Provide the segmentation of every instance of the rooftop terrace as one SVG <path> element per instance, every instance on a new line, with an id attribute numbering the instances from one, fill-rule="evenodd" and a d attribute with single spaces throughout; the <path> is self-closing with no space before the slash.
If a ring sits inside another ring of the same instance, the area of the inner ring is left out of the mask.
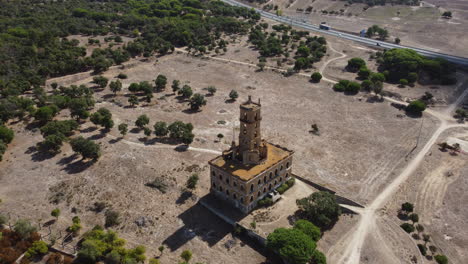
<path id="1" fill-rule="evenodd" d="M 233 175 L 238 177 L 244 181 L 248 181 L 269 168 L 274 165 L 280 162 L 290 156 L 293 152 L 285 148 L 266 142 L 267 150 L 267 158 L 262 163 L 255 165 L 246 165 L 241 162 L 234 160 L 229 159 L 225 159 L 223 156 L 219 156 L 214 159 L 210 161 L 210 164 L 232 174 Z"/>

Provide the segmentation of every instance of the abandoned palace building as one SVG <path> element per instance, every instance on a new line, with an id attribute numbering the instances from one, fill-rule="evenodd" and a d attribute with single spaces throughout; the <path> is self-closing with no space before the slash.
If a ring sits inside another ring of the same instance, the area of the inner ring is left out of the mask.
<path id="1" fill-rule="evenodd" d="M 269 192 L 277 188 L 286 181 L 291 178 L 291 169 L 293 152 L 283 147 L 262 140 L 260 131 L 261 113 L 261 107 L 260 100 L 256 104 L 249 95 L 248 101 L 240 105 L 240 124 L 239 141 L 238 145 L 233 141 L 230 149 L 225 151 L 219 156 L 210 161 L 211 189 L 210 191 L 218 197 L 226 200 L 244 213 L 248 213 L 256 207 L 258 201 L 265 197 Z"/>

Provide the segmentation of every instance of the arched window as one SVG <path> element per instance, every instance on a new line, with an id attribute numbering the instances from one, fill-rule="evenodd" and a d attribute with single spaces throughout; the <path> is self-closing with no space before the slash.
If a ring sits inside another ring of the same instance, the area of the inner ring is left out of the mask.
<path id="1" fill-rule="evenodd" d="M 274 185 L 276 186 L 277 185 L 277 181 L 275 179 Z"/>
<path id="2" fill-rule="evenodd" d="M 217 187 L 216 186 L 215 182 L 212 183 L 213 187 Z"/>
<path id="3" fill-rule="evenodd" d="M 235 194 L 233 194 L 233 197 L 236 201 L 237 199 L 237 195 Z"/>
<path id="4" fill-rule="evenodd" d="M 224 191 L 223 190 L 222 186 L 220 186 L 219 189 L 220 192 Z"/>
<path id="5" fill-rule="evenodd" d="M 258 113 L 255 113 L 255 120 L 259 119 L 258 118 Z"/>
<path id="6" fill-rule="evenodd" d="M 253 187 L 254 187 L 252 183 L 250 190 L 252 193 L 253 191 Z"/>
<path id="7" fill-rule="evenodd" d="M 287 168 L 289 168 L 290 164 L 291 163 L 287 162 L 286 167 Z"/>
<path id="8" fill-rule="evenodd" d="M 281 182 L 282 181 L 282 177 L 280 177 L 279 181 Z"/>
<path id="9" fill-rule="evenodd" d="M 290 173 L 286 173 L 285 178 L 286 180 L 288 178 L 289 174 Z"/>
<path id="10" fill-rule="evenodd" d="M 270 172 L 269 177 L 270 181 L 272 178 L 272 172 Z"/>
<path id="11" fill-rule="evenodd" d="M 257 198 L 258 197 L 260 197 L 261 196 L 261 192 L 258 192 Z"/>
<path id="12" fill-rule="evenodd" d="M 226 190 L 226 193 L 229 197 L 229 190 Z"/>
<path id="13" fill-rule="evenodd" d="M 221 174 L 220 173 L 219 178 L 222 182 L 222 178 L 223 179 Z"/>
<path id="14" fill-rule="evenodd" d="M 269 190 L 273 189 L 272 188 L 272 184 L 269 185 Z"/>
<path id="15" fill-rule="evenodd" d="M 240 200 L 241 203 L 245 202 L 244 201 L 243 196 Z"/>
<path id="16" fill-rule="evenodd" d="M 275 177 L 278 176 L 278 169 L 276 169 L 275 172 Z"/>
<path id="17" fill-rule="evenodd" d="M 241 190 L 244 191 L 244 187 L 245 186 L 241 185 Z"/>
<path id="18" fill-rule="evenodd" d="M 235 187 L 237 187 L 237 184 L 234 180 L 233 185 Z"/>
<path id="19" fill-rule="evenodd" d="M 264 194 L 266 191 L 266 186 L 263 190 Z"/>
<path id="20" fill-rule="evenodd" d="M 261 183 L 261 178 L 258 182 L 258 185 L 262 184 Z"/>
<path id="21" fill-rule="evenodd" d="M 253 196 L 251 196 L 250 202 L 254 201 L 253 200 Z"/>
<path id="22" fill-rule="evenodd" d="M 215 176 L 216 176 L 216 174 L 213 170 L 212 175 Z"/>
<path id="23" fill-rule="evenodd" d="M 226 183 L 229 184 L 229 178 L 226 178 Z"/>
<path id="24" fill-rule="evenodd" d="M 283 165 L 281 165 L 280 170 L 283 170 Z"/>

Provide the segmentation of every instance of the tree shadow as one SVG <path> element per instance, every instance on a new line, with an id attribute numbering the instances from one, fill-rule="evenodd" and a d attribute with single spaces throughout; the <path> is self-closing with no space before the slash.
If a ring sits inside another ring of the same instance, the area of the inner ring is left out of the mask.
<path id="1" fill-rule="evenodd" d="M 115 94 L 106 94 L 100 97 L 105 100 L 112 98 L 115 98 L 116 97 Z"/>
<path id="2" fill-rule="evenodd" d="M 422 112 L 417 112 L 405 111 L 406 116 L 410 117 L 411 118 L 420 118 L 424 115 L 423 114 Z"/>
<path id="3" fill-rule="evenodd" d="M 76 154 L 73 154 L 67 157 L 65 157 L 61 159 L 56 163 L 59 165 L 65 165 L 69 164 L 79 156 L 75 153 Z"/>
<path id="4" fill-rule="evenodd" d="M 189 145 L 182 144 L 184 145 L 180 145 L 173 149 L 176 151 L 179 152 L 184 152 L 188 150 L 189 149 Z"/>
<path id="5" fill-rule="evenodd" d="M 52 153 L 44 151 L 39 150 L 36 146 L 32 146 L 28 148 L 28 150 L 24 153 L 28 154 L 32 154 L 31 156 L 31 160 L 35 162 L 42 162 L 42 161 L 50 159 L 56 156 L 57 153 Z"/>
<path id="6" fill-rule="evenodd" d="M 114 144 L 120 142 L 123 138 L 124 137 L 120 137 L 118 138 L 109 140 L 108 144 L 109 143 L 110 144 Z"/>
<path id="7" fill-rule="evenodd" d="M 131 133 L 135 133 L 136 134 L 141 132 L 143 130 L 137 127 L 135 127 L 130 130 L 128 131 Z"/>
<path id="8" fill-rule="evenodd" d="M 43 226 L 44 227 L 48 227 L 55 223 L 56 221 L 56 219 L 51 219 L 53 220 L 50 220 L 44 223 Z"/>
<path id="9" fill-rule="evenodd" d="M 232 103 L 236 102 L 236 100 L 234 99 L 227 99 L 226 98 L 225 103 L 233 104 Z"/>
<path id="10" fill-rule="evenodd" d="M 92 127 L 88 127 L 79 131 L 82 133 L 88 133 L 93 132 L 97 130 L 97 127 L 95 126 L 90 126 Z"/>
<path id="11" fill-rule="evenodd" d="M 92 135 L 87 138 L 88 139 L 92 140 L 96 140 L 104 138 L 106 135 L 107 134 L 101 131 L 99 134 Z"/>
<path id="12" fill-rule="evenodd" d="M 202 109 L 196 109 L 188 108 L 181 111 L 186 114 L 194 114 L 202 111 L 200 110 Z"/>
<path id="13" fill-rule="evenodd" d="M 80 173 L 92 166 L 96 161 L 97 160 L 90 160 L 86 161 L 82 159 L 68 164 L 62 169 L 65 171 L 69 174 L 75 174 Z"/>

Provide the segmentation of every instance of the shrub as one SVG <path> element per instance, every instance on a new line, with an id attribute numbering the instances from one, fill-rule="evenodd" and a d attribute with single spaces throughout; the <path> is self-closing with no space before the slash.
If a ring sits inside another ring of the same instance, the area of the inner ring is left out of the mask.
<path id="1" fill-rule="evenodd" d="M 321 252 L 319 250 L 315 250 L 312 255 L 311 259 L 313 264 L 327 264 L 326 260 L 326 256 Z"/>
<path id="2" fill-rule="evenodd" d="M 156 136 L 166 136 L 168 133 L 168 128 L 166 123 L 162 121 L 159 121 L 155 123 L 154 128 L 154 132 Z"/>
<path id="3" fill-rule="evenodd" d="M 1 125 L 0 126 L 0 140 L 7 144 L 11 143 L 14 137 L 14 133 L 13 130 L 10 129 L 5 126 Z"/>
<path id="4" fill-rule="evenodd" d="M 166 193 L 168 185 L 165 182 L 162 178 L 158 177 L 156 179 L 146 184 L 146 186 L 153 188 L 155 188 L 162 192 L 162 193 Z"/>
<path id="5" fill-rule="evenodd" d="M 402 87 L 406 87 L 404 86 L 408 85 L 408 80 L 406 79 L 400 79 L 399 82 Z"/>
<path id="6" fill-rule="evenodd" d="M 108 109 L 104 108 L 99 108 L 97 112 L 93 113 L 90 118 L 91 122 L 96 125 L 100 125 L 104 127 L 104 128 L 108 130 L 112 128 L 114 125 L 114 123 L 112 119 L 112 114 Z"/>
<path id="7" fill-rule="evenodd" d="M 191 189 L 195 189 L 196 186 L 198 182 L 199 178 L 198 174 L 194 173 L 196 174 L 192 174 L 187 181 L 186 185 L 187 187 L 187 188 Z"/>
<path id="8" fill-rule="evenodd" d="M 65 141 L 65 136 L 62 134 L 53 134 L 45 137 L 43 141 L 38 143 L 38 148 L 42 151 L 54 154 L 59 152 L 63 144 L 64 139 Z"/>
<path id="9" fill-rule="evenodd" d="M 229 94 L 229 98 L 234 101 L 238 98 L 238 94 L 237 91 L 233 90 L 231 90 Z"/>
<path id="10" fill-rule="evenodd" d="M 318 72 L 314 72 L 311 76 L 311 81 L 315 83 L 321 82 L 319 81 L 322 79 L 322 75 Z"/>
<path id="11" fill-rule="evenodd" d="M 406 111 L 412 113 L 416 114 L 420 114 L 426 109 L 426 105 L 423 101 L 419 100 L 415 100 L 411 102 L 410 103 L 406 108 Z"/>
<path id="12" fill-rule="evenodd" d="M 444 255 L 438 255 L 434 256 L 435 261 L 439 264 L 447 264 L 448 262 L 448 258 Z"/>
<path id="13" fill-rule="evenodd" d="M 401 210 L 407 212 L 413 212 L 414 209 L 414 205 L 408 202 L 406 202 L 401 205 Z"/>
<path id="14" fill-rule="evenodd" d="M 310 237 L 316 242 L 320 239 L 321 235 L 320 229 L 316 226 L 310 222 L 306 220 L 299 220 L 294 224 L 294 228 L 300 230 L 304 233 Z"/>
<path id="15" fill-rule="evenodd" d="M 185 260 L 187 262 L 189 262 L 191 260 L 192 256 L 192 252 L 189 250 L 184 250 L 181 254 L 181 258 Z"/>
<path id="16" fill-rule="evenodd" d="M 414 232 L 415 229 L 414 226 L 408 223 L 404 223 L 399 226 L 405 231 L 405 232 L 410 233 Z"/>
<path id="17" fill-rule="evenodd" d="M 112 210 L 108 210 L 105 215 L 105 226 L 108 227 L 114 226 L 120 224 L 120 216 L 119 212 Z"/>
<path id="18" fill-rule="evenodd" d="M 364 66 L 359 69 L 358 75 L 361 79 L 365 79 L 369 78 L 369 77 L 371 73 L 371 71 L 366 67 Z"/>
<path id="19" fill-rule="evenodd" d="M 79 125 L 78 124 L 75 120 L 65 120 L 61 121 L 51 121 L 47 123 L 47 124 L 40 128 L 40 130 L 43 136 L 46 137 L 50 135 L 58 135 L 71 136 L 74 130 L 78 129 Z"/>
<path id="20" fill-rule="evenodd" d="M 257 205 L 260 207 L 265 207 L 269 206 L 273 204 L 273 202 L 271 198 L 266 197 L 258 201 Z"/>
<path id="21" fill-rule="evenodd" d="M 117 78 L 122 79 L 126 79 L 129 77 L 127 75 L 123 73 L 119 73 L 117 77 Z"/>
<path id="22" fill-rule="evenodd" d="M 109 80 L 107 80 L 109 79 L 103 76 L 96 76 L 94 77 L 93 78 L 93 83 L 94 83 L 100 87 L 101 88 L 105 88 L 107 85 Z"/>
<path id="23" fill-rule="evenodd" d="M 198 93 L 195 93 L 190 99 L 189 103 L 192 110 L 199 110 L 201 106 L 206 105 L 206 101 L 204 96 Z"/>
<path id="24" fill-rule="evenodd" d="M 427 248 L 426 246 L 422 244 L 419 244 L 417 245 L 420 251 L 423 256 L 426 256 L 427 252 Z"/>
<path id="25" fill-rule="evenodd" d="M 37 231 L 36 227 L 32 226 L 30 222 L 29 221 L 24 219 L 19 219 L 14 225 L 14 231 L 18 234 L 19 234 L 21 238 L 26 239 L 30 237 L 32 233 L 36 232 Z"/>
<path id="26" fill-rule="evenodd" d="M 216 92 L 217 91 L 216 87 L 212 86 L 210 86 L 207 88 L 207 92 L 208 91 L 210 95 L 214 95 Z"/>
<path id="27" fill-rule="evenodd" d="M 47 253 L 48 251 L 48 244 L 43 241 L 35 241 L 25 254 L 26 259 L 27 258 L 30 258 L 39 255 L 43 255 Z"/>
<path id="28" fill-rule="evenodd" d="M 38 121 L 42 123 L 45 123 L 53 119 L 54 116 L 59 112 L 59 108 L 57 106 L 53 105 L 48 105 L 50 106 L 45 106 L 38 108 L 34 114 L 34 118 Z"/>
<path id="29" fill-rule="evenodd" d="M 56 217 L 54 218 L 58 218 L 60 214 L 60 209 L 56 208 L 51 211 L 51 216 Z"/>

